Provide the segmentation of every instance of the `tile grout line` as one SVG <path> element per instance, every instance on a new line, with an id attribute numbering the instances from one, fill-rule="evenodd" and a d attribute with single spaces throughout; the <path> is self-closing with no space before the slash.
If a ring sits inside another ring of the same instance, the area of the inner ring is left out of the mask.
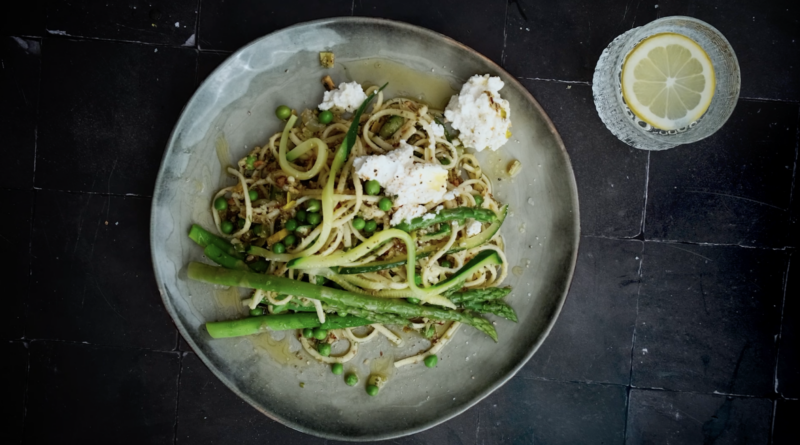
<path id="1" fill-rule="evenodd" d="M 97 41 L 117 43 L 144 45 L 154 47 L 181 49 L 197 49 L 190 46 L 185 46 L 182 44 L 158 43 L 121 39 L 116 39 L 88 36 L 80 36 L 68 34 L 61 34 L 55 33 L 50 30 L 46 29 L 46 33 L 42 37 L 43 41 L 45 37 L 50 38 L 77 42 L 88 41 Z M 197 44 L 197 35 L 195 39 Z"/>
<path id="2" fill-rule="evenodd" d="M 181 354 L 181 351 L 169 350 L 164 350 L 144 347 L 121 345 L 90 343 L 83 341 L 70 340 L 52 339 L 33 339 L 23 338 L 18 340 L 10 340 L 13 341 L 19 341 L 28 344 L 36 342 L 41 342 L 45 343 L 50 342 L 55 343 L 94 347 L 99 348 L 104 348 L 128 350 L 132 350 L 168 354 Z"/>
<path id="3" fill-rule="evenodd" d="M 771 415 L 771 421 L 770 428 L 768 436 L 768 444 L 773 444 L 775 420 L 777 412 L 777 404 L 778 400 L 776 399 L 774 400 L 773 401 L 773 409 Z"/>
<path id="4" fill-rule="evenodd" d="M 351 5 L 351 17 L 354 16 L 355 4 L 355 0 L 352 0 Z"/>
<path id="5" fill-rule="evenodd" d="M 151 195 L 138 194 L 134 193 L 127 193 L 123 194 L 121 193 L 99 192 L 91 191 L 77 191 L 57 189 L 37 187 L 33 187 L 33 191 L 40 191 L 55 192 L 75 194 L 83 194 L 92 195 L 107 196 L 127 198 L 133 198 L 152 199 Z"/>
<path id="6" fill-rule="evenodd" d="M 25 386 L 23 400 L 23 415 L 21 427 L 21 443 L 25 443 L 24 437 L 25 433 L 25 421 L 27 416 L 28 398 L 28 393 L 30 382 L 30 369 L 31 355 L 28 343 L 24 342 L 22 343 L 25 348 L 27 353 L 26 370 Z"/>
<path id="7" fill-rule="evenodd" d="M 600 235 L 592 235 L 582 234 L 581 237 L 602 239 L 622 241 L 635 241 L 665 244 L 678 244 L 711 247 L 738 247 L 747 249 L 751 249 L 773 251 L 793 252 L 796 248 L 794 246 L 774 247 L 753 246 L 721 243 L 713 243 L 689 241 L 658 239 L 640 239 L 636 237 L 616 237 Z"/>
<path id="8" fill-rule="evenodd" d="M 796 173 L 798 161 L 798 157 L 800 156 L 800 110 L 798 110 L 798 117 L 796 127 L 795 157 L 793 166 L 792 175 L 792 184 L 790 189 L 790 193 L 788 210 L 791 210 L 793 208 L 794 200 L 794 193 L 797 186 L 797 180 Z M 790 213 L 790 220 L 791 218 L 791 211 Z"/>
<path id="9" fill-rule="evenodd" d="M 178 417 L 180 396 L 183 361 L 184 355 L 179 352 L 178 355 L 179 368 L 176 383 L 176 390 L 175 413 L 175 419 L 173 433 L 173 444 L 178 444 Z"/>
<path id="10" fill-rule="evenodd" d="M 643 241 L 642 244 L 640 254 L 639 265 L 637 273 L 638 280 L 636 298 L 636 310 L 632 332 L 630 356 L 629 379 L 628 384 L 626 387 L 626 404 L 625 423 L 623 429 L 623 444 L 627 441 L 628 425 L 628 420 L 630 413 L 630 400 L 632 389 L 633 381 L 632 381 L 636 341 L 636 330 L 638 325 L 639 309 L 639 301 L 641 293 L 641 289 L 643 280 L 643 264 L 645 256 L 645 245 Z"/>
<path id="11" fill-rule="evenodd" d="M 545 78 L 531 77 L 517 76 L 516 79 L 526 80 L 541 81 L 548 82 L 561 83 L 573 85 L 576 84 L 581 85 L 592 86 L 591 82 L 586 81 L 568 80 L 557 79 Z"/>
<path id="12" fill-rule="evenodd" d="M 508 16 L 508 7 L 511 0 L 507 0 L 506 3 L 504 18 L 503 35 L 503 46 L 501 51 L 500 66 L 505 67 L 506 48 L 507 40 Z"/>
<path id="13" fill-rule="evenodd" d="M 195 32 L 194 36 L 195 38 L 194 45 L 194 49 L 199 52 L 200 43 L 200 24 L 201 10 L 202 0 L 197 0 L 197 5 L 195 23 Z M 197 57 L 199 60 L 199 54 L 198 52 Z M 197 69 L 196 71 L 196 78 L 197 76 Z M 197 61 L 196 64 L 197 67 Z"/>
<path id="14" fill-rule="evenodd" d="M 648 150 L 647 157 L 645 176 L 645 183 L 643 201 L 643 207 L 642 218 L 640 226 L 640 232 L 643 240 L 645 239 L 646 219 L 646 213 L 648 196 L 649 188 L 649 180 L 651 161 L 651 156 L 652 152 Z"/>
<path id="15" fill-rule="evenodd" d="M 783 282 L 783 292 L 781 305 L 779 322 L 778 326 L 779 328 L 776 340 L 776 354 L 773 378 L 773 391 L 780 399 L 781 395 L 779 391 L 778 368 L 780 360 L 780 354 L 783 324 L 785 312 L 786 294 L 790 272 L 792 265 L 792 260 L 794 255 L 791 255 L 788 260 Z"/>
<path id="16" fill-rule="evenodd" d="M 630 408 L 631 404 L 630 402 L 632 389 L 630 386 L 626 386 L 626 410 L 624 418 L 623 433 L 622 444 L 624 445 L 627 441 L 628 426 L 628 422 L 630 415 Z"/>

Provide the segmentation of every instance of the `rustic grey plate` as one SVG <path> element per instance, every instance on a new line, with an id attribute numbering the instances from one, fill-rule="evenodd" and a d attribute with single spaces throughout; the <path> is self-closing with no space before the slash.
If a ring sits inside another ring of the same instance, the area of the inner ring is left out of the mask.
<path id="1" fill-rule="evenodd" d="M 233 391 L 268 416 L 298 430 L 331 439 L 376 440 L 411 434 L 434 426 L 465 411 L 511 378 L 536 351 L 554 324 L 565 299 L 574 268 L 579 238 L 578 198 L 572 169 L 561 139 L 540 106 L 514 78 L 480 54 L 438 33 L 398 22 L 358 18 L 338 18 L 302 24 L 262 37 L 233 54 L 203 83 L 186 106 L 170 138 L 156 184 L 151 221 L 152 258 L 161 295 L 181 334 L 215 375 Z M 214 190 L 233 181 L 222 175 L 214 143 L 221 134 L 228 140 L 234 160 L 281 128 L 273 112 L 279 103 L 298 109 L 317 106 L 324 91 L 319 78 L 328 73 L 338 82 L 351 79 L 374 84 L 390 81 L 389 94 L 422 94 L 425 100 L 438 103 L 472 74 L 498 74 L 506 84 L 501 93 L 511 104 L 514 136 L 497 154 L 480 153 L 481 163 L 494 182 L 496 196 L 510 204 L 511 214 L 502 228 L 511 273 L 505 283 L 515 288 L 508 300 L 518 311 L 519 323 L 496 319 L 499 344 L 471 328 L 462 327 L 453 342 L 444 349 L 437 369 L 413 366 L 397 370 L 377 398 L 368 396 L 362 387 L 369 371 L 388 366 L 390 356 L 400 357 L 423 345 L 413 340 L 398 351 L 382 340 L 369 343 L 346 368 L 359 373 L 362 381 L 355 389 L 347 386 L 325 366 L 286 352 L 297 347 L 295 339 L 276 340 L 267 333 L 253 338 L 212 340 L 205 331 L 203 322 L 243 316 L 238 291 L 187 281 L 185 270 L 189 261 L 204 261 L 201 249 L 185 236 L 192 222 L 212 228 L 208 207 Z M 318 51 L 329 50 L 336 54 L 336 68 L 326 71 L 318 65 Z M 501 174 L 511 158 L 522 161 L 523 171 L 513 180 Z M 383 352 L 383 360 L 366 360 Z"/>

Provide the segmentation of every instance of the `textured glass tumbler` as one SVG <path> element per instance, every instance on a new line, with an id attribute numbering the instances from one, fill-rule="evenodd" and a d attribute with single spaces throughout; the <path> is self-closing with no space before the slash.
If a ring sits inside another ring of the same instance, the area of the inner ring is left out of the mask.
<path id="1" fill-rule="evenodd" d="M 698 141 L 707 137 L 719 130 L 732 114 L 740 93 L 740 69 L 735 53 L 726 38 L 711 25 L 690 17 L 672 16 L 659 19 L 641 27 L 632 29 L 613 40 L 599 58 L 593 77 L 593 97 L 598 114 L 608 129 L 619 139 L 632 147 L 648 150 L 662 150 Z M 621 70 L 626 57 L 635 46 L 645 38 L 659 33 L 674 33 L 684 35 L 699 44 L 708 55 L 715 71 L 716 85 L 712 101 L 704 115 L 697 121 L 684 128 L 667 131 L 654 128 L 634 115 L 625 103 L 621 90 Z"/>

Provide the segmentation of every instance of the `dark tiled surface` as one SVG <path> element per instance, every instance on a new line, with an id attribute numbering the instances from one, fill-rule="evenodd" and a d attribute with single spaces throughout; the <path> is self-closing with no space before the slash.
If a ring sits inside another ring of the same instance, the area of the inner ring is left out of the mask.
<path id="1" fill-rule="evenodd" d="M 652 152 L 651 159 L 645 234 L 648 239 L 657 239 L 756 246 L 784 247 L 787 242 L 790 198 L 796 152 L 798 112 L 798 104 L 754 101 L 740 101 L 730 119 L 718 133 L 698 143 L 660 152 Z"/>
<path id="2" fill-rule="evenodd" d="M 733 47 L 740 65 L 742 80 L 741 96 L 748 97 L 800 100 L 800 8 L 795 0 L 777 0 L 762 2 L 752 0 L 733 2 L 721 0 L 659 0 L 658 16 L 687 15 L 706 21 L 723 33 Z"/>
<path id="3" fill-rule="evenodd" d="M 773 406 L 771 400 L 755 398 L 732 398 L 722 396 L 632 389 L 628 411 L 627 444 L 671 443 L 680 444 L 768 444 Z"/>
<path id="4" fill-rule="evenodd" d="M 0 432 L 0 442 L 7 444 L 22 443 L 22 427 L 24 415 L 24 404 L 28 370 L 28 352 L 26 344 L 17 341 L 13 342 L 3 341 L 0 349 L 3 359 L 0 363 L 0 373 L 7 382 L 14 382 L 10 384 L 4 384 L 0 390 L 0 397 L 4 404 L 4 426 Z"/>
<path id="5" fill-rule="evenodd" d="M 606 0 L 592 1 L 572 0 L 548 2 L 529 0 L 517 0 L 509 2 L 506 31 L 507 38 L 502 65 L 512 74 L 521 77 L 591 82 L 596 63 L 601 53 L 613 39 L 634 26 L 641 26 L 656 18 L 654 2 L 643 2 Z"/>
<path id="6" fill-rule="evenodd" d="M 627 385 L 630 380 L 630 371 L 632 335 L 636 317 L 636 305 L 643 243 L 638 241 L 623 241 L 584 237 L 581 241 L 579 256 L 569 295 L 556 324 L 543 345 L 519 374 L 523 376 L 535 376 L 563 380 L 605 382 Z"/>
<path id="7" fill-rule="evenodd" d="M 784 278 L 788 258 L 786 252 L 734 247 L 664 244 L 647 242 L 645 246 L 635 339 L 632 381 L 634 386 L 703 392 L 765 396 L 772 394 L 776 349 L 775 339 L 778 334 Z"/>
<path id="8" fill-rule="evenodd" d="M 275 31 L 301 22 L 332 17 L 350 16 L 352 11 L 352 3 L 348 1 L 320 1 L 302 5 L 290 2 L 267 2 L 256 0 L 229 2 L 220 2 L 208 0 L 201 0 L 201 13 L 199 23 L 199 39 L 198 46 L 203 49 L 234 50 L 260 37 Z"/>
<path id="9" fill-rule="evenodd" d="M 504 1 L 465 0 L 442 0 L 438 1 L 420 0 L 412 0 L 401 2 L 390 2 L 379 0 L 354 0 L 354 16 L 375 17 L 396 20 L 427 28 L 443 34 L 471 47 L 496 62 L 500 62 L 503 49 L 505 20 L 507 7 Z M 426 11 L 422 15 L 419 11 Z"/>
<path id="10" fill-rule="evenodd" d="M 73 443 L 98 440 L 111 440 L 115 443 L 143 444 L 173 444 L 173 439 L 179 365 L 179 353 L 166 353 L 142 350 L 107 348 L 55 342 L 32 342 L 30 348 L 30 367 L 24 435 L 26 443 Z"/>
<path id="11" fill-rule="evenodd" d="M 176 330 L 164 308 L 157 289 L 150 259 L 148 231 L 150 199 L 40 191 L 36 195 L 36 207 L 39 211 L 33 229 L 32 293 L 48 300 L 48 305 L 29 303 L 28 337 L 36 338 L 83 341 L 91 343 L 143 347 L 161 350 L 172 350 L 176 344 Z"/>
<path id="12" fill-rule="evenodd" d="M 445 2 L 312 1 L 304 3 L 191 1 L 114 3 L 41 1 L 5 3 L 0 9 L 0 129 L 4 136 L 0 186 L 8 198 L 0 234 L 7 258 L 2 277 L 6 309 L 2 325 L 5 420 L 2 443 L 43 443 L 109 440 L 119 443 L 323 443 L 273 422 L 243 402 L 214 378 L 178 336 L 156 292 L 148 245 L 149 197 L 168 134 L 192 91 L 232 51 L 255 38 L 301 21 L 354 14 L 400 20 L 432 28 L 479 50 L 520 77 L 553 120 L 573 161 L 581 203 L 582 247 L 569 299 L 551 334 L 523 372 L 474 408 L 436 428 L 395 441 L 402 444 L 633 443 L 797 443 L 798 395 L 797 283 L 800 201 L 795 177 L 800 111 L 798 9 L 791 0 L 722 2 L 718 0 L 546 2 L 528 0 Z M 742 97 L 767 100 L 742 100 L 730 122 L 713 137 L 693 145 L 650 154 L 624 146 L 605 129 L 595 113 L 589 83 L 598 54 L 617 34 L 661 16 L 678 13 L 697 16 L 723 31 L 735 47 L 742 69 Z"/>
<path id="13" fill-rule="evenodd" d="M 0 58 L 2 65 L 0 72 L 0 101 L 3 105 L 0 109 L 0 131 L 4 136 L 4 161 L 0 166 L 0 187 L 22 189 L 30 189 L 32 184 L 35 147 L 36 112 L 39 98 L 39 77 L 41 53 L 41 46 L 39 40 L 13 36 L 14 37 L 3 37 L 0 46 Z"/>
<path id="14" fill-rule="evenodd" d="M 48 33 L 82 37 L 90 37 L 164 44 L 194 46 L 194 39 L 198 4 L 198 0 L 150 0 L 146 1 L 138 0 L 127 2 L 102 2 L 87 0 L 74 0 L 70 2 L 52 0 L 47 3 L 47 17 L 45 25 Z"/>
<path id="15" fill-rule="evenodd" d="M 773 444 L 778 445 L 786 445 L 797 444 L 800 440 L 800 430 L 797 429 L 797 419 L 800 419 L 800 401 L 796 400 L 779 400 L 776 407 L 773 434 Z"/>
<path id="16" fill-rule="evenodd" d="M 595 111 L 590 86 L 555 82 L 523 80 L 523 84 L 533 95 L 551 119 L 562 138 L 570 156 L 578 187 L 581 215 L 581 234 L 586 235 L 620 237 L 634 237 L 640 233 L 643 218 L 644 198 L 648 152 L 631 148 L 614 137 L 604 126 Z"/>
<path id="17" fill-rule="evenodd" d="M 625 387 L 614 385 L 590 385 L 579 383 L 563 383 L 515 377 L 480 404 L 480 424 L 476 442 L 481 444 L 534 443 L 553 443 L 566 444 L 589 443 L 621 443 L 624 433 L 626 391 Z"/>
<path id="18" fill-rule="evenodd" d="M 217 379 L 193 353 L 182 353 L 181 391 L 179 397 L 177 417 L 177 442 L 196 444 L 217 443 L 256 444 L 270 443 L 281 444 L 295 443 L 324 444 L 324 440 L 305 435 L 282 425 L 268 418 L 238 397 Z"/>
<path id="19" fill-rule="evenodd" d="M 776 390 L 785 397 L 800 398 L 800 296 L 800 257 L 795 253 L 792 258 L 787 279 L 787 285 L 784 302 L 784 309 L 779 350 L 777 373 L 778 384 Z"/>
<path id="20" fill-rule="evenodd" d="M 0 278 L 7 287 L 4 292 L 8 306 L 3 317 L 3 323 L 0 323 L 0 340 L 19 339 L 23 337 L 25 329 L 25 303 L 30 287 L 30 229 L 22 228 L 26 226 L 30 227 L 31 209 L 33 202 L 33 193 L 29 191 L 6 192 L 6 198 L 13 211 L 14 218 L 0 218 L 0 245 L 11 260 L 1 268 Z"/>
<path id="21" fill-rule="evenodd" d="M 190 97 L 195 85 L 196 54 L 193 50 L 101 41 L 75 41 L 52 39 L 43 44 L 42 85 L 38 137 L 36 187 L 62 190 L 151 195 L 161 157 L 171 130 L 184 104 Z"/>

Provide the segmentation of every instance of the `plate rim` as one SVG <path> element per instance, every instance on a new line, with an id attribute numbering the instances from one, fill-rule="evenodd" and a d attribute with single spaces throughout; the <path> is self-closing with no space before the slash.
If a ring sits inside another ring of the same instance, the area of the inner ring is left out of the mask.
<path id="1" fill-rule="evenodd" d="M 450 37 L 432 30 L 405 22 L 389 19 L 353 16 L 343 16 L 302 22 L 270 32 L 251 41 L 235 50 L 203 80 L 183 107 L 167 141 L 161 160 L 153 192 L 150 220 L 150 254 L 157 286 L 162 301 L 175 326 L 192 351 L 214 375 L 232 392 L 269 418 L 299 432 L 327 439 L 362 442 L 394 439 L 422 432 L 455 418 L 476 405 L 508 382 L 535 354 L 549 335 L 560 315 L 573 281 L 581 237 L 579 196 L 571 160 L 561 137 L 550 118 L 535 98 L 516 78 L 495 62 L 474 49 Z M 159 192 L 165 179 L 165 160 L 172 153 L 178 130 L 187 118 L 186 111 L 198 98 L 197 92 L 203 88 L 226 61 L 273 35 L 304 27 L 324 25 L 331 23 L 346 23 L 362 25 L 383 25 L 429 36 L 465 50 L 481 59 L 497 72 L 504 73 L 541 115 L 571 173 L 568 178 L 570 193 L 575 203 L 572 222 L 575 235 L 572 244 L 573 250 L 569 260 L 568 283 L 558 299 L 552 317 L 533 346 L 518 363 L 468 402 L 427 422 L 381 434 L 349 436 L 314 430 L 294 421 L 271 412 L 242 391 L 218 369 L 199 348 L 182 324 L 167 294 L 163 279 L 157 267 L 154 231 Z"/>

